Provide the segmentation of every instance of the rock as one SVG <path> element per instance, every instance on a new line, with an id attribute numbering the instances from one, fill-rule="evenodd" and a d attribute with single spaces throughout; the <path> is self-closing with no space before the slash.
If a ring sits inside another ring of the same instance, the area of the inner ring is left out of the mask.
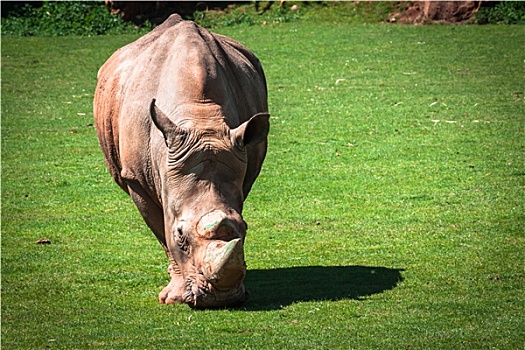
<path id="1" fill-rule="evenodd" d="M 390 15 L 388 21 L 406 24 L 414 24 L 418 25 L 428 23 L 459 23 L 467 21 L 477 12 L 482 4 L 482 1 L 414 1 L 405 9 Z"/>

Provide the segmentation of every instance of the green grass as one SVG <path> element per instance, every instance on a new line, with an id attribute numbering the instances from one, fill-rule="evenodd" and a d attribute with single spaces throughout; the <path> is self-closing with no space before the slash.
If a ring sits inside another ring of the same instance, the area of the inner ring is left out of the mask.
<path id="1" fill-rule="evenodd" d="M 196 311 L 184 306 L 157 305 L 157 294 L 167 282 L 165 255 L 127 196 L 112 181 L 105 168 L 92 123 L 92 97 L 98 69 L 111 53 L 137 36 L 38 38 L 2 37 L 2 349 L 199 349 L 518 349 L 523 347 L 525 316 L 523 300 L 525 280 L 524 232 L 525 120 L 523 46 L 525 31 L 517 26 L 455 26 L 327 25 L 305 22 L 217 30 L 244 43 L 259 56 L 267 73 L 272 119 L 269 154 L 245 207 L 244 217 L 250 226 L 245 253 L 249 271 L 245 282 L 253 297 L 240 309 Z M 34 244 L 40 238 L 49 238 L 51 245 Z"/>

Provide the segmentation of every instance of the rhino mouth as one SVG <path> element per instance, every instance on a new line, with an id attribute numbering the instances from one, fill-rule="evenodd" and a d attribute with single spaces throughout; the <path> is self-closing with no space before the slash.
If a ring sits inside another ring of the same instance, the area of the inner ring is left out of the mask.
<path id="1" fill-rule="evenodd" d="M 202 264 L 198 273 L 188 277 L 186 280 L 186 291 L 183 296 L 183 300 L 192 307 L 197 308 L 207 308 L 230 307 L 239 306 L 247 300 L 249 295 L 244 286 L 243 282 L 246 272 L 246 264 L 244 260 L 244 256 L 243 243 L 242 239 L 239 238 L 228 241 L 216 240 L 209 242 L 204 253 Z"/>
<path id="2" fill-rule="evenodd" d="M 197 309 L 226 308 L 224 307 L 237 307 L 242 305 L 249 298 L 249 294 L 242 283 L 236 287 L 226 290 L 220 290 L 212 287 L 204 289 L 198 287 L 196 291 L 194 280 L 188 279 L 187 282 L 187 290 L 183 297 L 184 302 L 188 304 L 191 307 Z"/>
<path id="3" fill-rule="evenodd" d="M 249 299 L 249 293 L 245 288 L 243 282 L 232 288 L 226 289 L 220 289 L 216 288 L 208 281 L 206 279 L 203 274 L 199 274 L 186 279 L 186 291 L 182 297 L 183 301 L 191 307 L 198 309 L 220 308 L 229 307 L 237 307 L 242 305 L 245 301 Z"/>

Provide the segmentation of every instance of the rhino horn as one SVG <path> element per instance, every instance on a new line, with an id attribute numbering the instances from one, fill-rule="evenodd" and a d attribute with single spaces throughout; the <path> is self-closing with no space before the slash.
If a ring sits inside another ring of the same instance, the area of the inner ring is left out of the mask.
<path id="1" fill-rule="evenodd" d="M 203 216 L 199 222 L 197 229 L 198 234 L 203 238 L 210 239 L 221 239 L 225 240 L 233 237 L 238 236 L 233 223 L 227 216 L 225 213 L 219 210 L 215 210 Z"/>
<path id="2" fill-rule="evenodd" d="M 208 245 L 204 259 L 204 266 L 203 273 L 206 279 L 215 287 L 219 289 L 224 289 L 236 287 L 244 279 L 246 268 L 244 258 L 243 243 L 242 239 L 238 238 L 225 243 L 224 241 L 216 241 L 212 242 Z"/>

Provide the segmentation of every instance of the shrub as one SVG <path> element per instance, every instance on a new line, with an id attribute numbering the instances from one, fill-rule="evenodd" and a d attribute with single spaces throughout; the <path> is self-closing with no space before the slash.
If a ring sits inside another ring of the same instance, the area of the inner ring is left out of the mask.
<path id="1" fill-rule="evenodd" d="M 476 20 L 478 24 L 525 24 L 525 2 L 509 1 L 511 2 L 503 1 L 493 6 L 487 7 L 481 7 L 476 15 Z"/>
<path id="2" fill-rule="evenodd" d="M 268 7 L 264 10 L 257 10 L 254 5 L 243 5 L 229 6 L 225 11 L 196 11 L 191 18 L 200 25 L 207 28 L 226 27 L 246 27 L 264 23 L 283 23 L 295 21 L 300 18 L 300 11 L 292 11 L 282 6 L 273 5 Z"/>
<path id="3" fill-rule="evenodd" d="M 1 35 L 37 36 L 35 35 L 48 36 L 80 35 L 87 36 L 105 34 L 113 34 L 137 31 L 132 23 L 125 23 L 120 17 L 110 14 L 102 2 L 87 1 L 85 2 L 78 1 L 68 2 L 57 1 L 55 2 L 44 2 L 41 7 L 34 7 L 28 4 L 11 12 L 8 16 L 2 20 L 1 27 Z M 143 29 L 149 29 L 152 25 L 146 24 Z"/>

